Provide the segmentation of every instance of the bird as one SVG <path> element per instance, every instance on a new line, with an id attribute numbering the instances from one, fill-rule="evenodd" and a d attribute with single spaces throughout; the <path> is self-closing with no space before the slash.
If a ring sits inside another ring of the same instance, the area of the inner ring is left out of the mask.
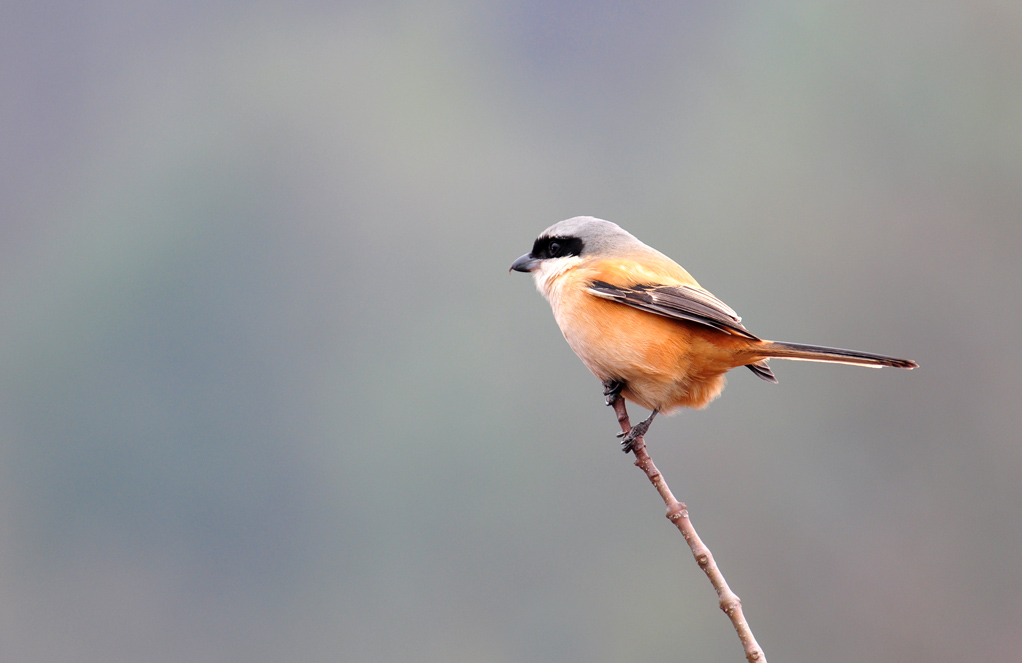
<path id="1" fill-rule="evenodd" d="M 657 413 L 671 414 L 683 408 L 703 409 L 721 393 L 727 371 L 743 365 L 766 382 L 778 382 L 767 361 L 774 358 L 839 363 L 873 367 L 917 368 L 918 364 L 911 360 L 851 350 L 761 339 L 746 329 L 736 312 L 700 285 L 681 265 L 612 222 L 589 216 L 578 216 L 553 224 L 536 238 L 530 252 L 513 261 L 509 271 L 532 273 L 538 291 L 549 301 L 556 321 L 567 343 L 590 371 L 602 381 L 608 406 L 621 397 L 651 411 L 649 417 L 621 436 L 624 452 L 632 451 L 636 439 L 644 436 Z"/>

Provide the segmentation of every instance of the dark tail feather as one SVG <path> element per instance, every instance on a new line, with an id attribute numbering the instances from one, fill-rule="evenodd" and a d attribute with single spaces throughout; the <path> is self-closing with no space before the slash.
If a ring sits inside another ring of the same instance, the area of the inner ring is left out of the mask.
<path id="1" fill-rule="evenodd" d="M 779 380 L 775 377 L 766 360 L 765 360 L 752 364 L 748 364 L 746 367 L 750 369 L 757 376 L 766 381 L 776 384 Z"/>
<path id="2" fill-rule="evenodd" d="M 842 349 L 793 343 L 770 341 L 765 341 L 763 346 L 756 347 L 757 355 L 768 358 L 772 357 L 799 360 L 852 364 L 879 368 L 885 366 L 907 369 L 917 368 L 918 364 L 914 361 L 881 355 Z"/>

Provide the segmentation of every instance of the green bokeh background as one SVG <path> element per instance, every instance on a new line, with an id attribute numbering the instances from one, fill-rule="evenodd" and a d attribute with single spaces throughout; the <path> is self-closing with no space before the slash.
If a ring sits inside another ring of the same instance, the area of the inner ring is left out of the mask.
<path id="1" fill-rule="evenodd" d="M 506 269 L 546 225 L 581 213 L 610 218 L 678 260 L 762 336 L 910 356 L 923 366 L 914 372 L 775 362 L 778 387 L 739 370 L 711 408 L 656 421 L 647 443 L 731 582 L 769 659 L 779 661 L 1013 660 L 1022 623 L 1022 413 L 1018 388 L 1022 365 L 1022 5 L 1012 2 L 714 2 L 252 3 L 155 0 L 151 2 L 10 2 L 0 14 L 0 661 L 271 661 L 742 661 L 741 649 L 712 592 L 645 479 L 618 450 L 599 384 L 570 352 L 531 281 Z"/>

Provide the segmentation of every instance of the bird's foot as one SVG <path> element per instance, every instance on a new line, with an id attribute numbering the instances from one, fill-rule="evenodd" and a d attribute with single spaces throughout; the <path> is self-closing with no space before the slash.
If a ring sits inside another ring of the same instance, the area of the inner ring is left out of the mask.
<path id="1" fill-rule="evenodd" d="M 625 385 L 624 381 L 619 381 L 611 379 L 603 381 L 604 390 L 603 394 L 606 396 L 606 406 L 613 406 L 618 398 Z"/>
<path id="2" fill-rule="evenodd" d="M 628 453 L 632 451 L 636 440 L 643 437 L 645 435 L 658 412 L 658 409 L 653 410 L 648 418 L 640 422 L 633 427 L 626 433 L 623 432 L 616 435 L 621 439 L 622 451 Z"/>

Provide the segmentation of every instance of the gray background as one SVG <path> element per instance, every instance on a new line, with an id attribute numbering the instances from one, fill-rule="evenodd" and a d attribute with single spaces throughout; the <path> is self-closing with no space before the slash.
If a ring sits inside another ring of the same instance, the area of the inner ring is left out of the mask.
<path id="1" fill-rule="evenodd" d="M 578 213 L 607 217 L 677 259 L 761 336 L 909 356 L 923 365 L 915 372 L 776 362 L 777 387 L 739 370 L 711 408 L 657 421 L 647 442 L 738 594 L 771 661 L 1010 660 L 1017 656 L 1022 612 L 1019 343 L 1022 332 L 1022 10 L 1017 2 L 726 2 L 248 3 L 12 2 L 0 9 L 0 649 L 2 661 L 742 661 L 736 637 L 649 484 L 619 451 L 597 382 L 568 349 L 530 279 L 506 270 L 546 225 Z"/>

